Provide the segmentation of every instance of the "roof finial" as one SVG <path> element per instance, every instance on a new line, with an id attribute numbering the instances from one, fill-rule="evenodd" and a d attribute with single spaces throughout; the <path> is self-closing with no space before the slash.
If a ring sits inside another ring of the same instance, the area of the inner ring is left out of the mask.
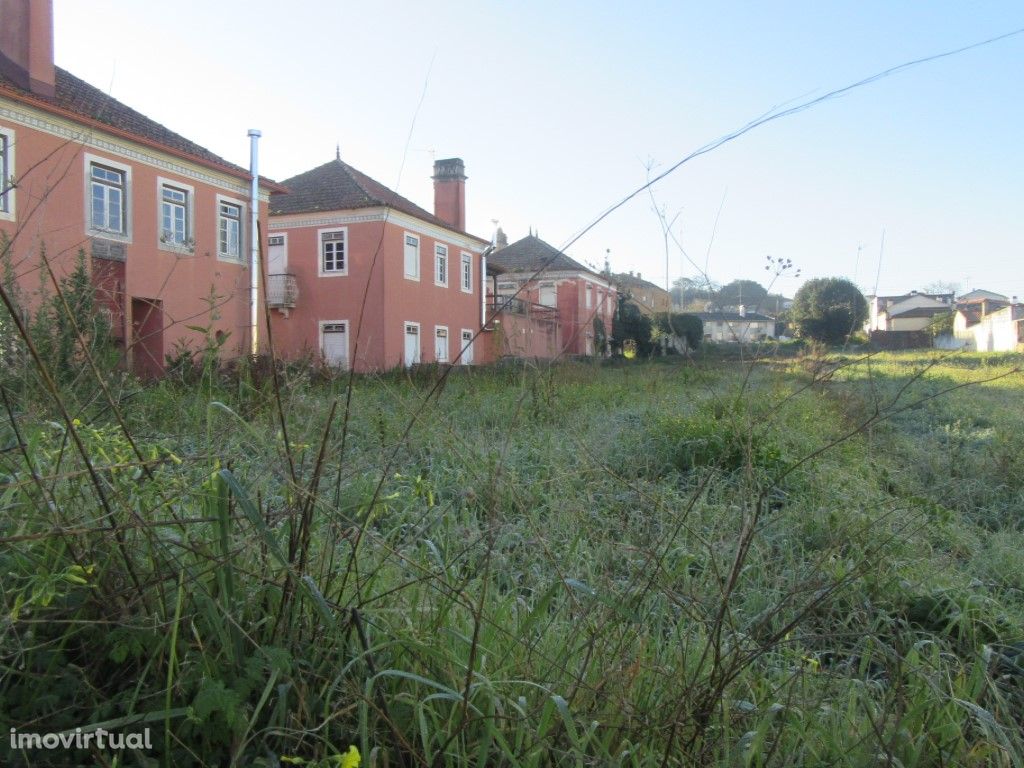
<path id="1" fill-rule="evenodd" d="M 340 161 L 340 143 L 339 141 L 336 145 L 336 160 Z"/>

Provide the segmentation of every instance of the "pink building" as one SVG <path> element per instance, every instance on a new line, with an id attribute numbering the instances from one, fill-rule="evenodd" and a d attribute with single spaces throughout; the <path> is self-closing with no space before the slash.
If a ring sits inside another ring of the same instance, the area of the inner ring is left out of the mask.
<path id="1" fill-rule="evenodd" d="M 249 216 L 249 172 L 155 122 L 54 65 L 51 0 L 0 0 L 0 229 L 9 240 L 2 256 L 14 269 L 28 311 L 38 302 L 37 290 L 50 280 L 40 256 L 44 249 L 58 278 L 71 273 L 82 250 L 103 310 L 108 313 L 113 334 L 135 371 L 144 377 L 162 373 L 166 355 L 176 347 L 199 350 L 206 335 L 187 326 L 206 327 L 226 341 L 221 352 L 228 357 L 248 349 L 250 325 Z M 262 183 L 258 215 L 265 222 L 272 183 Z"/>
<path id="2" fill-rule="evenodd" d="M 497 248 L 488 258 L 489 264 L 500 273 L 494 278 L 491 303 L 499 312 L 495 319 L 494 353 L 497 358 L 505 355 L 549 358 L 564 355 L 605 355 L 617 302 L 617 291 L 609 280 L 531 234 L 514 243 Z M 557 320 L 557 328 L 551 329 L 552 319 Z"/>
<path id="3" fill-rule="evenodd" d="M 456 158 L 434 162 L 434 211 L 433 215 L 337 158 L 281 183 L 289 190 L 272 198 L 268 243 L 268 291 L 275 348 L 282 357 L 321 356 L 329 364 L 365 372 L 424 362 L 471 364 L 480 361 L 478 332 L 482 323 L 487 241 L 465 232 L 465 178 L 463 161 Z"/>

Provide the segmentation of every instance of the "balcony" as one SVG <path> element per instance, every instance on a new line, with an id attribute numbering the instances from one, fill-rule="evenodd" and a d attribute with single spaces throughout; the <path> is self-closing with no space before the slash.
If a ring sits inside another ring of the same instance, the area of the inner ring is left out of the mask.
<path id="1" fill-rule="evenodd" d="M 298 289 L 295 276 L 290 273 L 268 274 L 267 289 L 267 297 L 269 308 L 290 309 L 296 306 L 298 295 Z"/>
<path id="2" fill-rule="evenodd" d="M 542 321 L 558 323 L 558 308 L 531 302 L 516 298 L 508 298 L 488 296 L 487 315 L 491 316 L 499 313 L 507 313 L 521 315 Z"/>

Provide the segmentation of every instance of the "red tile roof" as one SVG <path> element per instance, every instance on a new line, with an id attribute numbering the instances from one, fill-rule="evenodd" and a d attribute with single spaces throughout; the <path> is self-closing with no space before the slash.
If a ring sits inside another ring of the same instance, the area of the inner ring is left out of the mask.
<path id="1" fill-rule="evenodd" d="M 382 206 L 391 208 L 427 222 L 452 231 L 459 232 L 456 228 L 358 170 L 339 159 L 334 160 L 280 182 L 289 191 L 272 196 L 270 207 L 271 216 L 322 211 L 338 211 Z M 482 243 L 488 242 L 470 234 Z"/>
<path id="2" fill-rule="evenodd" d="M 534 235 L 529 235 L 505 247 L 495 251 L 488 257 L 489 263 L 493 263 L 508 272 L 535 272 L 542 269 L 548 271 L 576 271 L 601 276 L 594 271 L 576 261 L 557 249 Z"/>
<path id="3" fill-rule="evenodd" d="M 23 89 L 0 74 L 0 96 L 7 96 L 52 112 L 75 118 L 86 126 L 99 128 L 200 161 L 205 164 L 244 178 L 250 178 L 249 170 L 231 163 L 205 148 L 165 127 L 61 68 L 55 67 L 55 95 L 51 97 L 42 96 Z M 277 188 L 276 183 L 261 178 L 262 185 Z"/>

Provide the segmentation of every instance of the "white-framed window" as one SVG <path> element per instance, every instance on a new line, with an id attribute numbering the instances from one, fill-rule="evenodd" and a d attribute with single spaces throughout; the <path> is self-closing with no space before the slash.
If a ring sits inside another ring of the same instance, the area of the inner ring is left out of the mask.
<path id="1" fill-rule="evenodd" d="M 217 195 L 218 215 L 218 257 L 224 260 L 239 262 L 244 259 L 244 231 L 243 224 L 246 210 L 246 206 L 240 201 Z"/>
<path id="2" fill-rule="evenodd" d="M 419 280 L 420 274 L 420 258 L 419 253 L 420 241 L 419 237 L 405 232 L 404 239 L 404 274 L 407 279 Z"/>
<path id="3" fill-rule="evenodd" d="M 449 360 L 449 351 L 448 328 L 445 326 L 435 326 L 435 360 L 439 363 L 447 363 Z"/>
<path id="4" fill-rule="evenodd" d="M 473 284 L 472 255 L 462 251 L 461 259 L 460 285 L 463 292 L 471 293 L 473 289 Z"/>
<path id="5" fill-rule="evenodd" d="M 15 142 L 14 131 L 9 129 L 0 127 L 0 219 L 15 220 L 15 190 L 12 184 L 15 174 L 15 164 L 14 160 L 15 148 Z"/>
<path id="6" fill-rule="evenodd" d="M 318 229 L 319 253 L 319 276 L 338 276 L 347 275 L 348 271 L 347 252 L 347 228 Z"/>
<path id="7" fill-rule="evenodd" d="M 158 178 L 158 240 L 162 248 L 173 250 L 195 250 L 193 217 L 194 189 L 190 186 L 174 180 Z"/>
<path id="8" fill-rule="evenodd" d="M 321 352 L 326 363 L 331 366 L 347 369 L 349 365 L 348 333 L 349 325 L 347 320 L 331 320 L 319 322 L 320 332 Z"/>
<path id="9" fill-rule="evenodd" d="M 281 233 L 268 236 L 267 241 L 267 271 L 268 275 L 287 273 L 287 268 L 288 257 L 287 250 L 287 233 Z"/>
<path id="10" fill-rule="evenodd" d="M 420 327 L 420 323 L 408 321 L 404 323 L 404 351 L 403 358 L 406 368 L 421 363 Z"/>
<path id="11" fill-rule="evenodd" d="M 473 338 L 474 334 L 472 330 L 468 329 L 461 329 L 461 340 L 462 346 L 460 360 L 461 364 L 466 365 L 473 365 Z"/>
<path id="12" fill-rule="evenodd" d="M 448 283 L 448 249 L 446 245 L 440 244 L 435 244 L 435 273 L 434 277 L 435 285 L 447 287 Z"/>
<path id="13" fill-rule="evenodd" d="M 593 299 L 593 288 L 588 282 L 585 287 L 585 306 L 588 310 L 592 307 Z"/>
<path id="14" fill-rule="evenodd" d="M 131 233 L 131 170 L 129 166 L 92 155 L 85 154 L 87 195 L 86 200 L 88 230 L 90 234 L 98 234 L 109 238 L 129 240 Z"/>
<path id="15" fill-rule="evenodd" d="M 539 287 L 539 292 L 538 303 L 544 306 L 553 307 L 557 306 L 557 293 L 555 284 L 551 281 L 546 283 L 541 283 Z"/>

